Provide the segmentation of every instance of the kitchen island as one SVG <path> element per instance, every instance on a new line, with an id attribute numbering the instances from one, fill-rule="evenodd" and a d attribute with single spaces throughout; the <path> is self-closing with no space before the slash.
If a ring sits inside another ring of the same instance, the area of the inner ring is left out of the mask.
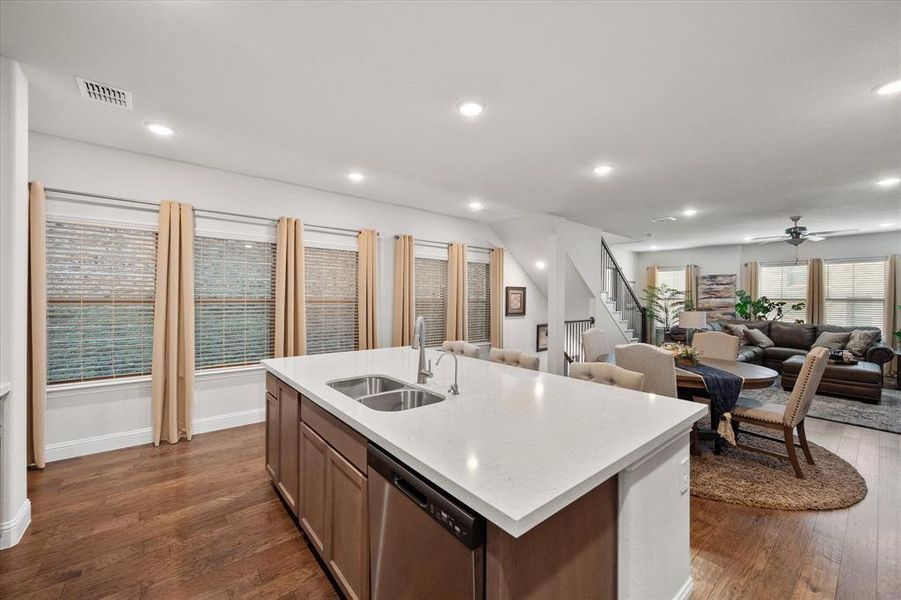
<path id="1" fill-rule="evenodd" d="M 455 377 L 451 356 L 434 368 L 434 377 L 418 386 L 445 396 L 441 402 L 397 412 L 377 411 L 327 385 L 334 381 L 362 375 L 382 375 L 417 386 L 418 352 L 408 347 L 267 360 L 267 466 L 275 486 L 348 597 L 369 597 L 369 578 L 366 444 L 372 444 L 486 519 L 483 592 L 486 598 L 558 597 L 686 598 L 691 590 L 689 545 L 688 450 L 690 426 L 706 412 L 701 405 L 464 357 L 459 358 L 459 396 L 447 392 Z M 428 350 L 427 357 L 435 362 L 441 353 Z"/>

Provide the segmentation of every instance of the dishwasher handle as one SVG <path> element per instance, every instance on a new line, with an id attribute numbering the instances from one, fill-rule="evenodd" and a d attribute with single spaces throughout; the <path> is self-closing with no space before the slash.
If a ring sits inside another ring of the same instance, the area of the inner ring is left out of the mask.
<path id="1" fill-rule="evenodd" d="M 422 508 L 427 508 L 428 504 L 428 500 L 426 496 L 406 480 L 396 473 L 392 473 L 392 481 L 394 486 Z"/>

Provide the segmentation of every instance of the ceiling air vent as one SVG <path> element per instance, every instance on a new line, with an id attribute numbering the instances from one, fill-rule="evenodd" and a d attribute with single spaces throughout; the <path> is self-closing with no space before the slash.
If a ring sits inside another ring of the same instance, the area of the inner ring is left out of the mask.
<path id="1" fill-rule="evenodd" d="M 133 109 L 132 93 L 123 89 L 117 88 L 98 82 L 84 79 L 80 77 L 76 77 L 81 96 L 100 103 L 129 110 Z"/>
<path id="2" fill-rule="evenodd" d="M 658 217 L 650 219 L 650 222 L 654 224 L 665 223 L 673 222 L 677 220 L 674 216 L 663 216 L 662 217 Z"/>

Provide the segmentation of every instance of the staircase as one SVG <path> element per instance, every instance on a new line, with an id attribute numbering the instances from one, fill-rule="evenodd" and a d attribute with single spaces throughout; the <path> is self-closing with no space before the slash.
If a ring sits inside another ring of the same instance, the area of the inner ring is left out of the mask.
<path id="1" fill-rule="evenodd" d="M 647 314 L 646 309 L 641 303 L 637 295 L 625 277 L 605 240 L 601 238 L 601 266 L 602 274 L 599 298 L 605 305 L 619 328 L 627 339 L 633 342 L 649 342 L 649 329 L 647 325 Z"/>

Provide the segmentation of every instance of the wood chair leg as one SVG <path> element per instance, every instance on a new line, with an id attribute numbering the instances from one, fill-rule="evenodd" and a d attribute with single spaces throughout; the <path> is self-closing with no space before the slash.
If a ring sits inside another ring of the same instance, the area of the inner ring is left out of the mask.
<path id="1" fill-rule="evenodd" d="M 804 475 L 799 463 L 794 444 L 793 428 L 783 426 L 785 443 L 788 456 L 797 478 L 804 479 Z"/>
<path id="2" fill-rule="evenodd" d="M 815 464 L 807 442 L 806 434 L 805 430 L 804 421 L 802 420 L 797 426 L 799 442 L 802 449 L 804 453 L 806 460 L 808 464 Z"/>

